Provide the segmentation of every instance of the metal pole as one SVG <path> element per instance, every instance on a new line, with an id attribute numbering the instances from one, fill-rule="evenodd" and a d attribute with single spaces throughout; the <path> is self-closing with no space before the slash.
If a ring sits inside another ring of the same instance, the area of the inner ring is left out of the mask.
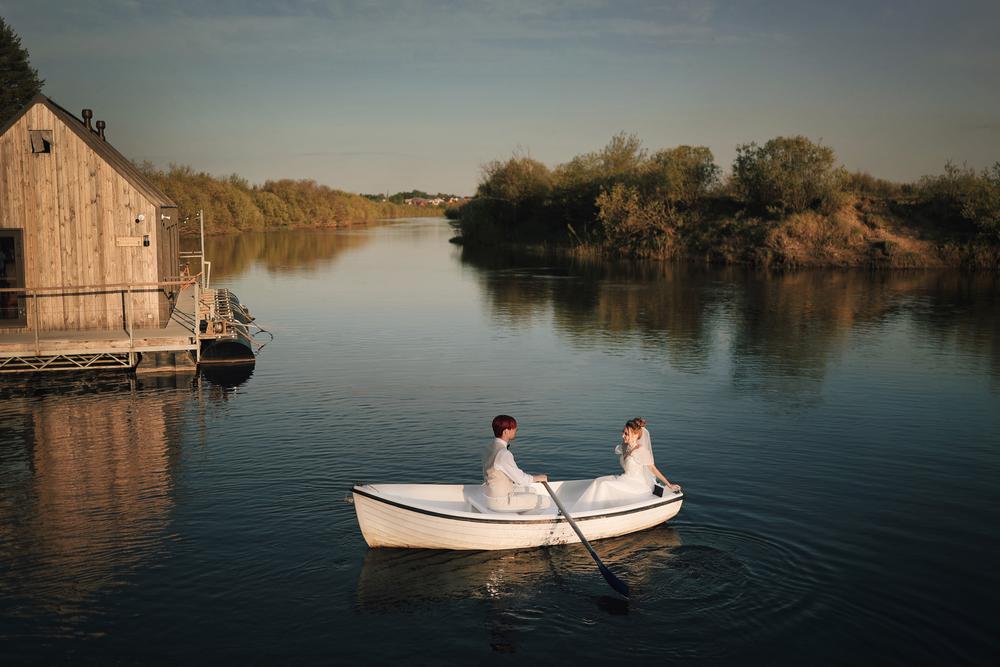
<path id="1" fill-rule="evenodd" d="M 200 364 L 200 293 L 197 279 L 194 283 L 194 293 L 193 330 L 196 348 L 196 364 Z"/>
<path id="2" fill-rule="evenodd" d="M 134 306 L 132 298 L 131 284 L 127 289 L 127 312 L 129 339 L 130 347 L 129 345 L 130 353 L 134 351 L 133 320 L 133 310 Z"/>
<path id="3" fill-rule="evenodd" d="M 205 268 L 204 264 L 205 260 L 205 248 L 204 225 L 204 220 L 203 209 L 199 209 L 200 233 L 201 272 L 203 275 L 202 280 L 205 280 L 204 276 Z"/>
<path id="4" fill-rule="evenodd" d="M 32 297 L 33 306 L 34 332 L 35 351 L 36 356 L 40 356 L 40 347 L 39 336 L 40 322 L 38 298 L 37 294 L 33 294 Z"/>

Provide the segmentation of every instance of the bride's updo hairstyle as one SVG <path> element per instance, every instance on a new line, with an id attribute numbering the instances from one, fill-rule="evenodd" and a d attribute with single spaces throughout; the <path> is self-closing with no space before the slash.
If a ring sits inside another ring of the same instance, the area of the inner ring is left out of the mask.
<path id="1" fill-rule="evenodd" d="M 635 433 L 640 434 L 643 427 L 644 427 L 645 421 L 640 418 L 635 418 L 627 421 L 624 428 Z"/>

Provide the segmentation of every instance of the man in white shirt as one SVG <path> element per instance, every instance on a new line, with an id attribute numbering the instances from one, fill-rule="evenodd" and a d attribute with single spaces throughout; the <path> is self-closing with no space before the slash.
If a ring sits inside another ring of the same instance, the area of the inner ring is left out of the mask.
<path id="1" fill-rule="evenodd" d="M 495 438 L 483 453 L 484 493 L 488 508 L 493 511 L 504 512 L 517 512 L 548 507 L 550 503 L 550 498 L 535 493 L 524 487 L 530 487 L 534 482 L 549 481 L 546 474 L 531 475 L 524 472 L 518 467 L 508 446 L 517 435 L 517 422 L 513 417 L 506 415 L 498 415 L 493 419 L 492 426 Z"/>

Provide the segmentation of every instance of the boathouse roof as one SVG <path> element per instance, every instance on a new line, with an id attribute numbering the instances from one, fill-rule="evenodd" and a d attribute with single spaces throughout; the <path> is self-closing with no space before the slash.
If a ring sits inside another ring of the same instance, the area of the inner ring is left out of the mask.
<path id="1" fill-rule="evenodd" d="M 134 187 L 146 196 L 154 205 L 161 206 L 175 207 L 176 205 L 168 196 L 139 171 L 133 163 L 118 151 L 96 130 L 88 128 L 85 122 L 41 93 L 35 96 L 6 123 L 0 129 L 0 135 L 4 134 L 14 125 L 36 104 L 42 104 L 47 108 L 79 137 L 89 147 L 111 166 Z"/>

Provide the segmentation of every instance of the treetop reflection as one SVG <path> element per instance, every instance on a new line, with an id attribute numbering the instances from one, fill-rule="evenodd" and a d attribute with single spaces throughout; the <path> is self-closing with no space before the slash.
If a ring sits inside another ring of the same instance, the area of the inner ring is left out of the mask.
<path id="1" fill-rule="evenodd" d="M 484 254 L 462 248 L 461 263 L 475 268 L 497 327 L 527 326 L 551 310 L 554 328 L 572 345 L 590 347 L 638 344 L 651 361 L 665 361 L 680 372 L 705 373 L 711 364 L 728 363 L 735 387 L 805 400 L 817 391 L 826 374 L 830 358 L 841 352 L 852 333 L 904 322 L 941 343 L 952 341 L 961 349 L 990 355 L 992 376 L 1000 378 L 1000 348 L 996 276 L 925 271 L 912 272 L 804 271 L 781 274 L 739 269 L 656 262 L 610 262 L 602 260 L 560 260 L 516 253 Z"/>

